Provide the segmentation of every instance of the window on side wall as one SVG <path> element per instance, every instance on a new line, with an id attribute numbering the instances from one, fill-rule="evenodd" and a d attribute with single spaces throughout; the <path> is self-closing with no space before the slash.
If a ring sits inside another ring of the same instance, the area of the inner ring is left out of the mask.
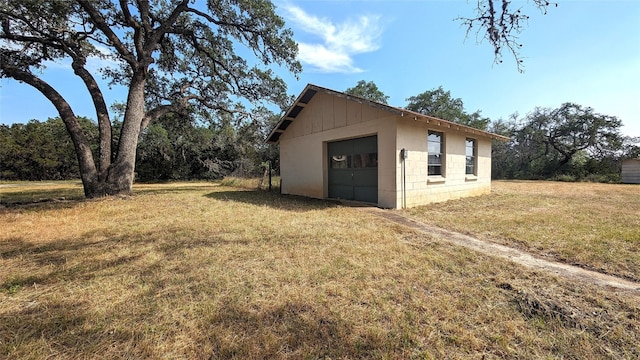
<path id="1" fill-rule="evenodd" d="M 430 131 L 428 133 L 428 176 L 444 176 L 444 134 L 440 132 Z"/>
<path id="2" fill-rule="evenodd" d="M 467 138 L 465 143 L 466 145 L 466 166 L 465 175 L 477 175 L 477 143 L 476 139 Z"/>

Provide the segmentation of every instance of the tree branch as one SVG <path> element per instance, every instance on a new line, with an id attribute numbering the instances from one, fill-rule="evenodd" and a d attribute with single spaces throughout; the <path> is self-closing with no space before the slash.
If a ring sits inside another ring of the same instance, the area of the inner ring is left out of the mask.
<path id="1" fill-rule="evenodd" d="M 169 30 L 175 23 L 181 14 L 188 10 L 188 4 L 189 0 L 182 0 L 174 9 L 171 14 L 166 20 L 161 23 L 159 27 L 153 30 L 149 43 L 147 45 L 147 50 L 152 51 L 162 38 Z"/>
<path id="2" fill-rule="evenodd" d="M 104 181 L 108 173 L 109 166 L 111 165 L 111 152 L 112 130 L 107 106 L 102 93 L 97 82 L 90 72 L 84 68 L 84 62 L 73 61 L 72 66 L 74 73 L 82 79 L 92 99 L 97 117 L 100 137 L 99 152 L 98 177 L 100 181 Z"/>
<path id="3" fill-rule="evenodd" d="M 502 63 L 502 53 L 505 48 L 511 53 L 515 60 L 518 71 L 524 72 L 523 60 L 520 56 L 520 50 L 523 45 L 518 42 L 518 34 L 522 31 L 528 20 L 529 16 L 523 13 L 521 8 L 512 9 L 510 0 L 482 0 L 478 0 L 475 17 L 458 17 L 456 20 L 462 21 L 462 25 L 466 26 L 466 37 L 468 37 L 472 30 L 477 27 L 476 37 L 488 40 L 494 50 L 494 63 Z M 549 6 L 553 4 L 557 7 L 558 3 L 552 3 L 547 0 L 533 0 L 534 6 L 546 14 Z M 495 4 L 500 1 L 500 5 Z M 499 5 L 500 9 L 496 9 Z"/>
<path id="4" fill-rule="evenodd" d="M 115 49 L 132 68 L 137 68 L 139 64 L 135 57 L 123 43 L 115 33 L 109 26 L 100 12 L 94 7 L 90 1 L 86 0 L 77 0 L 79 5 L 88 13 L 96 26 L 107 38 Z"/>

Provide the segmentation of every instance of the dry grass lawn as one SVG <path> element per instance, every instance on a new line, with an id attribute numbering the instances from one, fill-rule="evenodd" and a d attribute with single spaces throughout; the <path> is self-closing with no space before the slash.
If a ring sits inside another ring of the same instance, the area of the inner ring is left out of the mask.
<path id="1" fill-rule="evenodd" d="M 406 213 L 428 223 L 489 240 L 516 247 L 550 258 L 594 270 L 640 281 L 640 186 L 591 183 L 579 183 L 528 181 L 495 181 L 492 185 L 492 195 L 449 202 L 407 210 Z"/>
<path id="2" fill-rule="evenodd" d="M 79 183 L 62 184 L 0 188 L 0 259 L 0 358 L 108 359 L 121 358 L 250 359 L 383 358 L 638 358 L 640 354 L 640 300 L 637 293 L 615 293 L 570 282 L 428 238 L 355 208 L 341 207 L 327 202 L 280 196 L 274 193 L 240 190 L 208 183 L 189 183 L 136 186 L 137 196 L 86 201 L 67 200 L 79 192 Z M 39 192 L 35 197 L 47 199 L 47 185 L 58 200 L 25 205 L 29 191 Z M 489 199 L 514 196 L 503 185 Z"/>

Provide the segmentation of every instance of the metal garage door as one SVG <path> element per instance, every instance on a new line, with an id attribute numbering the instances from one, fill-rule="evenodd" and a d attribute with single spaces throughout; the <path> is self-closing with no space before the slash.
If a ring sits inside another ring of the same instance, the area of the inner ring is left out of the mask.
<path id="1" fill-rule="evenodd" d="M 368 137 L 346 140 L 328 143 L 329 170 L 328 175 L 328 194 L 329 198 L 336 198 L 369 202 L 378 204 L 378 169 L 377 136 Z"/>

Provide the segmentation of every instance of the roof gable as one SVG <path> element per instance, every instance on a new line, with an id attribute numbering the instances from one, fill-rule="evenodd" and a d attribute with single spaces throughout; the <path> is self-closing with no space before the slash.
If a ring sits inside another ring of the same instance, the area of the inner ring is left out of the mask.
<path id="1" fill-rule="evenodd" d="M 396 115 L 412 117 L 415 121 L 421 121 L 458 130 L 462 130 L 473 134 L 501 140 L 509 140 L 506 137 L 464 125 L 433 117 L 408 110 L 383 104 L 341 92 L 336 91 L 311 84 L 308 84 L 291 106 L 287 110 L 276 125 L 272 130 L 266 140 L 267 143 L 277 143 L 280 137 L 296 119 L 318 92 L 323 92 L 330 95 L 340 97 L 372 107 L 384 110 Z"/>

